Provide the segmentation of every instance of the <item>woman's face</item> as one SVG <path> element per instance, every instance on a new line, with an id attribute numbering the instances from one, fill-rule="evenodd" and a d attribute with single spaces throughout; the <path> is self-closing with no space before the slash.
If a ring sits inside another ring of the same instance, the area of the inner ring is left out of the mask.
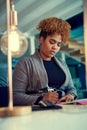
<path id="1" fill-rule="evenodd" d="M 61 37 L 61 35 L 59 35 L 55 33 L 56 34 L 50 35 L 52 36 L 47 36 L 45 40 L 43 37 L 40 37 L 40 54 L 42 58 L 42 59 L 47 60 L 51 60 L 52 57 L 59 51 L 61 46 L 61 40 L 62 42 Z"/>

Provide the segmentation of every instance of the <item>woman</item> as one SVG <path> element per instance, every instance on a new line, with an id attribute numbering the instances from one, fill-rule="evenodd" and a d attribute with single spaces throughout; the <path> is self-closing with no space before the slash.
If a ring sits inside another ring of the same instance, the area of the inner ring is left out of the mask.
<path id="1" fill-rule="evenodd" d="M 39 41 L 40 45 L 38 49 L 34 54 L 28 57 L 23 58 L 16 66 L 13 75 L 13 93 L 14 105 L 29 105 L 38 104 L 40 100 L 47 100 L 53 102 L 51 103 L 55 103 L 58 101 L 63 101 L 68 102 L 72 101 L 76 98 L 77 94 L 76 90 L 73 84 L 69 70 L 65 62 L 60 59 L 56 58 L 55 55 L 58 51 L 59 52 L 61 45 L 67 41 L 69 37 L 70 33 L 70 24 L 65 21 L 61 19 L 55 18 L 57 17 L 51 17 L 53 18 L 48 18 L 43 20 L 38 24 L 37 29 L 40 30 Z M 53 91 L 49 91 L 53 89 Z"/>

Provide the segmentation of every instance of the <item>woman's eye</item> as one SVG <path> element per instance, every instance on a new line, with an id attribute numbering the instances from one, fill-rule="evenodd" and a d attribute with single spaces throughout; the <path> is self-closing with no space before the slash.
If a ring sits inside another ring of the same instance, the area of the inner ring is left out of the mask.
<path id="1" fill-rule="evenodd" d="M 56 43 L 54 41 L 50 40 L 50 43 L 52 44 Z"/>
<path id="2" fill-rule="evenodd" d="M 50 44 L 57 44 L 58 47 L 61 47 L 62 43 L 61 45 L 61 42 L 59 42 L 57 43 L 56 41 L 52 40 L 50 40 Z"/>
<path id="3" fill-rule="evenodd" d="M 61 47 L 61 43 L 56 44 L 59 46 L 57 47 Z"/>

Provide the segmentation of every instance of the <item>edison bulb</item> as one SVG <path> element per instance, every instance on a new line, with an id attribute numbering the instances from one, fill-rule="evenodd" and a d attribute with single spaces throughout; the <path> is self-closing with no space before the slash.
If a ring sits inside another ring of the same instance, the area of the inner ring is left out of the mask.
<path id="1" fill-rule="evenodd" d="M 22 32 L 17 29 L 18 28 L 12 27 L 11 28 L 9 32 L 5 32 L 1 38 L 1 50 L 6 56 L 8 52 L 8 41 L 9 43 L 10 49 L 12 57 L 19 57 L 23 55 L 24 55 L 28 48 L 28 41 Z"/>

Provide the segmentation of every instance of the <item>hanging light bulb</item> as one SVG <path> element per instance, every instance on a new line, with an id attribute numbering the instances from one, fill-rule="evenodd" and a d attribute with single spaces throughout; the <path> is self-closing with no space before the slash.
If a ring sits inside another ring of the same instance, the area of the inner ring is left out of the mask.
<path id="1" fill-rule="evenodd" d="M 9 41 L 11 52 L 11 56 L 14 57 L 19 57 L 23 55 L 27 50 L 28 46 L 28 42 L 25 36 L 22 32 L 18 30 L 17 25 L 17 11 L 15 11 L 14 4 L 11 5 L 10 18 L 10 27 L 9 32 L 5 32 L 1 38 L 1 50 L 6 56 L 8 52 L 8 38 L 9 36 Z"/>
<path id="2" fill-rule="evenodd" d="M 24 35 L 18 30 L 16 26 L 17 26 L 17 20 L 16 18 L 18 17 L 15 17 L 17 13 L 14 9 L 14 5 L 12 4 L 12 8 L 11 13 L 10 10 L 10 3 L 11 3 L 15 2 L 13 1 L 15 0 L 6 0 L 6 5 L 7 21 L 7 32 L 5 32 L 1 39 L 1 49 L 3 53 L 7 55 L 8 61 L 8 88 L 9 92 L 8 93 L 9 98 L 8 103 L 8 107 L 4 107 L 1 109 L 0 110 L 0 117 L 11 116 L 27 115 L 31 113 L 31 106 L 13 106 L 13 94 L 12 87 L 13 89 L 12 84 L 12 56 L 15 57 L 17 57 L 22 56 L 27 49 L 28 45 L 28 43 Z M 9 19 L 9 11 L 10 13 L 10 20 Z"/>

